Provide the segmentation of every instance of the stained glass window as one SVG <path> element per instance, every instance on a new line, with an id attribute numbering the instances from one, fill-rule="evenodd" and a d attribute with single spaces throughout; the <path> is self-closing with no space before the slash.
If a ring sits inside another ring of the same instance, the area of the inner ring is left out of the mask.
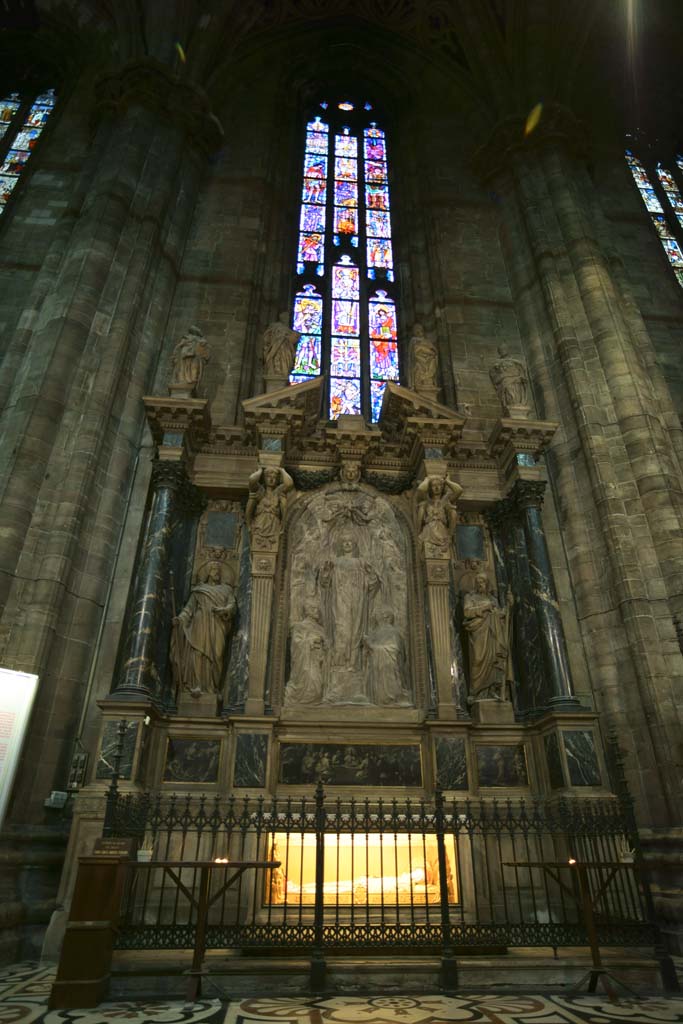
<path id="1" fill-rule="evenodd" d="M 0 153 L 5 153 L 0 158 L 0 214 L 2 214 L 39 139 L 56 102 L 56 98 L 53 90 L 49 90 L 45 93 L 40 95 L 29 105 L 15 93 L 0 101 Z"/>
<path id="2" fill-rule="evenodd" d="M 290 380 L 295 383 L 324 373 L 328 381 L 327 410 L 331 419 L 343 414 L 362 414 L 377 422 L 387 381 L 399 381 L 399 361 L 386 135 L 376 120 L 369 121 L 372 104 L 345 99 L 323 103 L 307 123 L 303 165 L 303 182 L 296 263 L 299 282 L 294 301 L 293 326 L 301 335 Z"/>
<path id="3" fill-rule="evenodd" d="M 683 250 L 675 237 L 653 183 L 643 164 L 631 151 L 626 150 L 626 159 L 639 192 L 659 237 L 662 245 L 679 283 L 683 287 Z M 656 168 L 656 176 L 666 199 L 679 225 L 683 226 L 683 201 L 680 190 L 672 173 L 658 164 Z M 681 158 L 677 158 L 678 169 L 683 170 Z"/>

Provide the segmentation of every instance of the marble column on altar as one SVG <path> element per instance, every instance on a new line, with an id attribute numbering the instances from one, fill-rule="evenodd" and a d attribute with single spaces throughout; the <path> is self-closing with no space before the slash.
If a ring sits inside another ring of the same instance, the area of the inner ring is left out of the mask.
<path id="1" fill-rule="evenodd" d="M 523 529 L 531 591 L 539 628 L 538 637 L 543 656 L 546 682 L 547 706 L 556 711 L 568 710 L 575 711 L 579 708 L 579 702 L 574 694 L 564 632 L 542 519 L 542 504 L 546 485 L 544 481 L 517 480 L 511 492 L 510 500 L 518 511 Z"/>

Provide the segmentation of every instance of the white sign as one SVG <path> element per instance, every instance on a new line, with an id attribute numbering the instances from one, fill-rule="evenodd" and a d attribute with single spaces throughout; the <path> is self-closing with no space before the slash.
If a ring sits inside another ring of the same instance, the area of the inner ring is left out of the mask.
<path id="1" fill-rule="evenodd" d="M 0 828 L 2 827 L 19 761 L 21 751 L 38 683 L 38 676 L 22 672 L 0 668 Z"/>

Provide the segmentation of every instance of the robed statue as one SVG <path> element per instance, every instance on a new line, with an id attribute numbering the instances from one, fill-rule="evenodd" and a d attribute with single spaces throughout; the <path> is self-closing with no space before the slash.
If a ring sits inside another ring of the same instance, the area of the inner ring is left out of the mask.
<path id="1" fill-rule="evenodd" d="M 176 391 L 180 388 L 187 389 L 188 393 L 193 394 L 201 380 L 205 364 L 209 358 L 209 347 L 200 328 L 194 325 L 189 327 L 187 331 L 175 345 L 171 359 L 172 369 L 170 384 L 170 388 Z"/>
<path id="2" fill-rule="evenodd" d="M 305 604 L 302 617 L 290 626 L 290 678 L 285 690 L 285 704 L 320 704 L 323 699 L 323 682 L 327 643 L 321 620 L 321 611 L 317 602 L 309 599 Z"/>
<path id="3" fill-rule="evenodd" d="M 367 561 L 359 556 L 357 543 L 352 535 L 346 534 L 341 537 L 334 557 L 325 561 L 320 568 L 318 580 L 323 602 L 323 619 L 330 642 L 328 680 L 324 695 L 325 701 L 333 703 L 370 703 L 367 678 L 364 639 L 367 635 L 372 599 L 382 584 L 379 575 Z"/>
<path id="4" fill-rule="evenodd" d="M 177 687 L 181 687 L 194 696 L 219 693 L 222 679 L 226 647 L 232 631 L 237 608 L 234 585 L 222 582 L 225 569 L 220 562 L 212 561 L 205 566 L 200 574 L 200 581 L 192 589 L 186 605 L 173 620 L 170 654 L 172 668 Z"/>
<path id="5" fill-rule="evenodd" d="M 301 335 L 289 326 L 289 316 L 287 312 L 281 312 L 278 320 L 270 324 L 266 329 L 263 336 L 263 357 L 264 375 L 267 377 L 280 378 L 284 383 L 292 371 L 297 345 Z"/>
<path id="6" fill-rule="evenodd" d="M 394 615 L 390 608 L 380 607 L 375 613 L 372 620 L 372 627 L 364 642 L 368 654 L 370 683 L 370 699 L 373 704 L 381 706 L 410 706 L 412 702 L 405 681 L 405 647 L 402 634 L 395 624 Z"/>
<path id="7" fill-rule="evenodd" d="M 438 366 L 438 357 L 436 345 L 425 333 L 423 326 L 419 323 L 415 323 L 409 349 L 411 354 L 412 374 L 412 387 L 418 392 L 425 389 L 431 391 L 437 388 Z"/>
<path id="8" fill-rule="evenodd" d="M 475 589 L 464 596 L 463 607 L 463 624 L 468 636 L 470 690 L 468 704 L 482 699 L 507 700 L 508 691 L 514 680 L 511 656 L 511 610 L 513 602 L 511 591 L 507 590 L 505 607 L 501 607 L 491 589 L 486 573 L 479 573 L 475 579 Z"/>
<path id="9" fill-rule="evenodd" d="M 462 487 L 446 476 L 429 475 L 421 482 L 417 489 L 419 538 L 426 558 L 446 558 L 450 556 L 451 539 L 456 523 L 456 513 L 455 502 L 462 493 Z"/>
<path id="10" fill-rule="evenodd" d="M 279 538 L 284 520 L 288 492 L 294 488 L 294 482 L 289 474 L 282 468 L 268 467 L 259 467 L 249 478 L 249 495 L 245 515 L 245 519 L 251 534 L 251 542 L 253 550 L 268 551 L 277 550 Z"/>
<path id="11" fill-rule="evenodd" d="M 510 356 L 506 345 L 501 345 L 498 349 L 499 360 L 491 367 L 490 377 L 505 412 L 512 410 L 520 411 L 529 409 L 527 397 L 528 386 L 526 368 L 521 361 Z"/>

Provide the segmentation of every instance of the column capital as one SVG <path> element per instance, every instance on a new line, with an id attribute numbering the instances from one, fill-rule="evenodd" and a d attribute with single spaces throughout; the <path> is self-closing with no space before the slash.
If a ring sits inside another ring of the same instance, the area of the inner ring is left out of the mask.
<path id="1" fill-rule="evenodd" d="M 152 489 L 156 491 L 161 488 L 168 488 L 179 491 L 189 483 L 185 466 L 183 462 L 172 462 L 155 458 L 152 465 L 151 484 Z"/>
<path id="2" fill-rule="evenodd" d="M 504 526 L 512 520 L 516 514 L 516 507 L 514 502 L 508 497 L 501 500 L 483 510 L 483 516 L 488 525 L 494 529 L 498 529 Z"/>
<path id="3" fill-rule="evenodd" d="M 507 117 L 496 124 L 489 139 L 474 154 L 475 169 L 483 181 L 487 181 L 508 169 L 513 158 L 521 153 L 528 154 L 552 146 L 562 146 L 575 157 L 582 157 L 586 155 L 588 147 L 585 127 L 567 107 L 556 103 L 550 103 L 542 106 L 538 124 L 528 134 L 526 119 L 518 116 Z"/>
<path id="4" fill-rule="evenodd" d="M 95 97 L 98 110 L 103 113 L 112 113 L 119 116 L 134 106 L 142 107 L 155 113 L 171 123 L 193 141 L 202 152 L 211 153 L 223 145 L 224 133 L 219 120 L 211 110 L 209 99 L 204 90 L 188 80 L 180 78 L 160 62 L 149 56 L 129 62 L 116 72 L 103 75 L 95 85 Z"/>
<path id="5" fill-rule="evenodd" d="M 542 509 L 546 487 L 546 481 L 536 480 L 517 480 L 508 497 L 512 504 L 520 509 L 533 508 Z"/>

